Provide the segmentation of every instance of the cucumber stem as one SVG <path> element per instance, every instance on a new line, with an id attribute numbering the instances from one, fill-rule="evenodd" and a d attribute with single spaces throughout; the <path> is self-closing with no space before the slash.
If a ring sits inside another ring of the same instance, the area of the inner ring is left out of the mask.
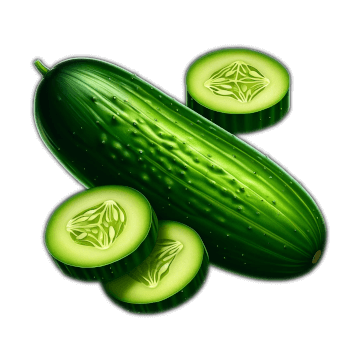
<path id="1" fill-rule="evenodd" d="M 42 75 L 43 76 L 44 76 L 48 73 L 49 69 L 45 66 L 44 65 L 40 60 L 36 60 L 34 63 L 35 66 Z"/>

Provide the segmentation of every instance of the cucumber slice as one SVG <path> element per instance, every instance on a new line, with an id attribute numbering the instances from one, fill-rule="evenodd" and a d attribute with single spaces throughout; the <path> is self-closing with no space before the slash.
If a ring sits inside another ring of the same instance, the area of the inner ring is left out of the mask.
<path id="1" fill-rule="evenodd" d="M 239 133 L 262 129 L 274 124 L 285 116 L 289 109 L 290 103 L 289 74 L 285 67 L 271 57 L 256 51 L 245 49 L 223 49 L 206 54 L 194 62 L 188 70 L 186 78 L 187 98 L 187 106 L 228 131 L 232 133 Z"/>
<path id="2" fill-rule="evenodd" d="M 85 280 L 109 280 L 121 276 L 140 264 L 151 252 L 154 247 L 157 237 L 158 225 L 157 218 L 149 202 L 142 194 L 132 188 L 119 186 L 102 186 L 84 191 L 71 197 L 58 207 L 50 218 L 46 229 L 45 242 L 48 250 L 55 261 L 64 273 L 72 277 Z"/>
<path id="3" fill-rule="evenodd" d="M 194 230 L 183 224 L 170 221 L 159 221 L 159 227 L 158 238 L 155 246 L 149 257 L 139 266 L 134 269 L 128 274 L 112 281 L 103 284 L 106 293 L 119 305 L 130 311 L 148 313 L 163 311 L 176 306 L 184 302 L 197 291 L 204 281 L 207 272 L 209 260 L 207 252 L 200 237 Z"/>

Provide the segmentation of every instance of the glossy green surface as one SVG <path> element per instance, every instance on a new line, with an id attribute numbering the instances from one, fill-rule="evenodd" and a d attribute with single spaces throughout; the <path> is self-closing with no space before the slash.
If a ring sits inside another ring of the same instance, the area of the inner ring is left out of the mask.
<path id="1" fill-rule="evenodd" d="M 258 277 L 275 278 L 286 278 L 304 273 L 314 266 L 312 262 L 314 254 L 325 246 L 325 225 L 319 209 L 308 193 L 278 165 L 252 147 L 132 74 L 105 62 L 88 59 L 74 59 L 60 63 L 45 75 L 37 90 L 35 98 L 35 118 L 40 135 L 50 150 L 72 175 L 87 187 L 113 184 L 129 186 L 138 190 L 147 197 L 160 219 L 182 222 L 196 230 L 204 242 L 212 262 L 230 270 Z"/>

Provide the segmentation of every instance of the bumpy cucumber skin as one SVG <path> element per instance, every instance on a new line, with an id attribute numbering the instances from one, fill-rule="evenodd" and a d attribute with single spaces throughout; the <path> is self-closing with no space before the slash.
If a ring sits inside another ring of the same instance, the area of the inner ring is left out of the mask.
<path id="1" fill-rule="evenodd" d="M 106 293 L 111 299 L 114 303 L 128 311 L 135 313 L 157 313 L 169 310 L 181 305 L 187 301 L 200 289 L 204 282 L 208 272 L 209 260 L 208 254 L 205 248 L 204 249 L 203 259 L 199 270 L 195 276 L 189 284 L 180 291 L 166 299 L 158 302 L 146 304 L 135 304 L 123 302 L 117 299 L 110 293 L 109 294 L 107 289 L 104 289 Z"/>
<path id="2" fill-rule="evenodd" d="M 264 129 L 275 124 L 283 118 L 288 113 L 290 105 L 290 90 L 285 95 L 279 102 L 272 106 L 263 110 L 257 112 L 244 114 L 231 114 L 223 113 L 209 109 L 199 103 L 187 92 L 186 101 L 186 105 L 193 110 L 219 126 L 232 133 L 245 133 Z"/>
<path id="3" fill-rule="evenodd" d="M 206 246 L 212 262 L 226 269 L 261 278 L 291 278 L 305 273 L 313 267 L 312 260 L 316 251 L 324 249 L 326 238 L 326 228 L 320 211 L 310 195 L 293 178 L 274 162 L 246 143 L 127 71 L 108 63 L 89 59 L 73 59 L 62 62 L 46 74 L 37 89 L 34 106 L 36 123 L 43 141 L 65 168 L 79 181 L 88 188 L 101 185 L 124 185 L 137 189 L 149 200 L 159 219 L 182 222 L 197 231 Z"/>
<path id="4" fill-rule="evenodd" d="M 66 264 L 53 257 L 53 259 L 63 273 L 68 276 L 77 279 L 87 281 L 109 281 L 121 276 L 129 272 L 137 266 L 141 264 L 149 255 L 152 251 L 155 245 L 158 235 L 158 219 L 153 209 L 152 212 L 152 220 L 149 234 L 134 252 L 120 260 L 107 265 L 91 268 L 86 268 L 78 267 Z"/>

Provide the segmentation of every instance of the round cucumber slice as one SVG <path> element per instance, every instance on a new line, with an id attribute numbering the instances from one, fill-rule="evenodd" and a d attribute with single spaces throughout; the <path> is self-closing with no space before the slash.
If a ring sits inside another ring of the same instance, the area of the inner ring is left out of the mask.
<path id="1" fill-rule="evenodd" d="M 188 70 L 186 78 L 187 98 L 187 106 L 232 133 L 248 132 L 265 128 L 274 124 L 285 116 L 289 109 L 290 104 L 289 73 L 283 65 L 268 55 L 248 49 L 222 49 L 202 56 L 192 64 Z"/>
<path id="2" fill-rule="evenodd" d="M 183 224 L 170 221 L 159 221 L 159 227 L 158 238 L 155 246 L 149 257 L 140 265 L 124 276 L 109 282 L 103 284 L 105 290 L 110 297 L 119 305 L 130 311 L 148 313 L 163 311 L 181 304 L 189 298 L 197 291 L 204 281 L 207 272 L 209 260 L 207 252 L 200 237 L 194 230 Z"/>
<path id="3" fill-rule="evenodd" d="M 69 276 L 85 280 L 109 280 L 123 275 L 139 265 L 151 252 L 154 247 L 157 238 L 158 226 L 157 218 L 148 200 L 139 192 L 129 187 L 115 186 L 102 186 L 87 190 L 72 196 L 57 208 L 50 218 L 46 228 L 45 241 L 48 250 L 62 271 Z"/>

